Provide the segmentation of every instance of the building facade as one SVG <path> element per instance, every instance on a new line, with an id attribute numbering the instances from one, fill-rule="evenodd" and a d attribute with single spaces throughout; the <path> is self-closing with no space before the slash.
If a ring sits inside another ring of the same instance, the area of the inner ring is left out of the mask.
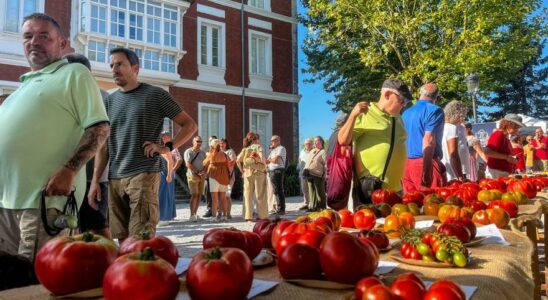
<path id="1" fill-rule="evenodd" d="M 297 21 L 296 0 L 245 0 L 241 1 L 221 0 L 201 0 L 193 1 L 171 0 L 62 0 L 51 1 L 41 0 L 0 0 L 0 69 L 0 94 L 10 93 L 19 86 L 19 76 L 29 70 L 23 51 L 20 28 L 23 17 L 33 12 L 42 12 L 52 16 L 59 22 L 70 43 L 70 51 L 86 55 L 92 63 L 92 72 L 101 88 L 111 91 L 116 89 L 109 67 L 109 49 L 121 46 L 133 49 L 140 57 L 140 81 L 160 86 L 169 91 L 174 98 L 198 123 L 199 133 L 204 138 L 213 135 L 227 138 L 233 148 L 240 151 L 243 135 L 249 131 L 260 133 L 262 145 L 267 148 L 272 134 L 279 135 L 288 152 L 288 158 L 298 155 L 298 134 Z M 172 128 L 172 123 L 166 119 L 165 127 L 175 133 L 179 128 Z"/>

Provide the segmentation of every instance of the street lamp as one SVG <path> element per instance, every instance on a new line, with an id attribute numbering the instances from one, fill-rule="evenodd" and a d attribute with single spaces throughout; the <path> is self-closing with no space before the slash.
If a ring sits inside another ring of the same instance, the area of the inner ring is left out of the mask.
<path id="1" fill-rule="evenodd" d="M 477 123 L 476 102 L 476 98 L 475 95 L 479 89 L 479 85 L 480 77 L 473 73 L 470 73 L 465 79 L 464 81 L 466 82 L 468 92 L 472 99 L 473 117 L 474 123 Z"/>

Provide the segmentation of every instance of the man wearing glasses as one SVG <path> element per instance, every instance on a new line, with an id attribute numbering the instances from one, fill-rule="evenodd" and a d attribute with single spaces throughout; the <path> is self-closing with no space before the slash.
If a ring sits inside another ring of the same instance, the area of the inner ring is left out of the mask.
<path id="1" fill-rule="evenodd" d="M 267 160 L 268 166 L 268 170 L 269 178 L 271 182 L 276 200 L 276 206 L 277 210 L 273 213 L 280 215 L 285 215 L 285 206 L 284 183 L 284 176 L 286 157 L 286 151 L 285 147 L 281 146 L 280 136 L 273 135 L 271 139 L 271 150 Z"/>
<path id="2" fill-rule="evenodd" d="M 385 188 L 398 192 L 402 190 L 401 182 L 406 156 L 406 149 L 405 144 L 407 136 L 400 114 L 401 110 L 407 105 L 412 96 L 407 86 L 400 79 L 388 79 L 383 83 L 379 100 L 370 104 L 366 102 L 358 102 L 350 113 L 347 120 L 338 133 L 338 143 L 343 146 L 354 144 L 354 169 L 359 181 L 354 184 L 355 189 L 353 194 L 354 208 L 361 203 L 371 203 L 370 196 L 374 186 L 368 184 L 376 180 Z"/>
<path id="3" fill-rule="evenodd" d="M 197 210 L 198 210 L 200 198 L 204 190 L 206 171 L 203 166 L 203 162 L 206 157 L 206 153 L 201 148 L 203 142 L 202 137 L 196 135 L 193 139 L 192 147 L 188 149 L 184 152 L 184 158 L 187 169 L 187 180 L 190 192 L 191 193 L 190 208 L 191 215 L 189 221 L 194 222 L 198 222 Z"/>
<path id="4" fill-rule="evenodd" d="M 427 83 L 420 88 L 419 100 L 411 107 L 403 113 L 403 120 L 409 137 L 407 140 L 407 158 L 405 169 L 404 177 L 402 181 L 405 193 L 437 187 L 444 186 L 447 180 L 445 166 L 441 163 L 442 151 L 442 141 L 445 115 L 443 109 L 439 107 L 436 103 L 439 98 L 438 88 L 435 83 Z"/>

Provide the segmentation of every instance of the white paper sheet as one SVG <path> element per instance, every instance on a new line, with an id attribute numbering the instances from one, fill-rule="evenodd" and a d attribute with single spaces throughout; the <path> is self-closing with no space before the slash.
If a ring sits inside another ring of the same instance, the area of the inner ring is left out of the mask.
<path id="1" fill-rule="evenodd" d="M 459 283 L 459 285 L 464 292 L 467 300 L 471 299 L 471 298 L 477 289 L 477 286 L 460 285 Z M 434 282 L 428 281 L 424 281 L 424 283 L 427 290 L 433 283 Z"/>
<path id="2" fill-rule="evenodd" d="M 262 280 L 254 278 L 253 281 L 251 289 L 247 295 L 248 299 L 250 299 L 262 293 L 271 289 L 280 283 L 274 281 L 270 281 Z"/>
<path id="3" fill-rule="evenodd" d="M 385 219 L 386 218 L 377 218 L 376 221 L 377 225 L 378 224 L 384 225 Z"/>
<path id="4" fill-rule="evenodd" d="M 375 275 L 380 275 L 388 273 L 395 269 L 399 264 L 399 263 L 387 261 L 379 261 L 378 266 L 375 272 Z"/>
<path id="5" fill-rule="evenodd" d="M 500 231 L 494 224 L 490 224 L 488 225 L 482 226 L 477 228 L 477 232 L 476 236 L 479 237 L 486 237 L 488 238 L 481 243 L 483 244 L 499 244 L 508 246 L 511 244 L 505 240 Z"/>
<path id="6" fill-rule="evenodd" d="M 429 228 L 434 224 L 434 220 L 426 220 L 422 221 L 417 221 L 415 224 L 415 229 L 424 229 Z"/>
<path id="7" fill-rule="evenodd" d="M 191 260 L 192 259 L 188 258 L 179 257 L 175 270 L 176 270 L 176 274 L 179 275 L 185 272 L 188 268 L 191 261 Z"/>

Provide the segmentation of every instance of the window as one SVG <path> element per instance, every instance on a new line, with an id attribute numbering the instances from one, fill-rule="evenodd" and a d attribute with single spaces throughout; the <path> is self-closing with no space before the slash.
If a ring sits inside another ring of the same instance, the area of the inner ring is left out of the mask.
<path id="1" fill-rule="evenodd" d="M 170 134 L 170 138 L 173 138 L 173 122 L 172 120 L 168 118 L 164 118 L 163 125 L 162 133 L 163 132 L 169 132 Z"/>
<path id="2" fill-rule="evenodd" d="M 259 134 L 261 143 L 266 152 L 270 144 L 270 139 L 272 135 L 272 111 L 258 110 L 250 109 L 250 131 Z"/>
<path id="3" fill-rule="evenodd" d="M 225 105 L 220 105 L 205 103 L 199 103 L 199 133 L 202 137 L 207 138 L 210 136 L 214 135 L 220 138 L 225 137 Z"/>
<path id="4" fill-rule="evenodd" d="M 162 70 L 160 71 L 164 72 L 175 73 L 175 56 L 173 55 L 166 54 L 162 54 Z"/>
<path id="5" fill-rule="evenodd" d="M 177 8 L 169 5 L 165 5 L 164 8 L 164 19 L 163 17 L 164 23 L 164 45 L 172 47 L 176 47 L 177 28 L 178 20 Z"/>
<path id="6" fill-rule="evenodd" d="M 146 52 L 145 50 L 144 63 L 144 68 L 147 69 L 154 70 L 158 71 L 160 63 L 159 62 L 159 56 L 158 52 L 154 51 L 147 50 Z"/>
<path id="7" fill-rule="evenodd" d="M 94 41 L 90 41 L 88 45 L 88 56 L 89 60 L 94 61 L 102 62 L 106 62 L 105 44 L 101 42 Z"/>
<path id="8" fill-rule="evenodd" d="M 38 12 L 43 12 L 44 8 L 44 0 L 8 0 L 6 1 L 0 1 L 0 5 L 2 13 L 5 14 L 4 17 L 3 31 L 16 33 L 20 31 L 22 25 L 22 21 L 24 17 L 33 13 Z"/>
<path id="9" fill-rule="evenodd" d="M 125 37 L 125 25 L 126 13 L 123 11 L 115 9 L 111 9 L 111 14 L 110 31 L 111 35 L 123 38 Z"/>
<path id="10" fill-rule="evenodd" d="M 248 3 L 251 6 L 261 9 L 270 10 L 270 0 L 249 0 Z"/>
<path id="11" fill-rule="evenodd" d="M 97 33 L 106 34 L 106 25 L 107 7 L 101 4 L 108 4 L 106 0 L 92 0 L 91 9 L 91 16 L 90 20 L 91 24 L 91 31 Z"/>
<path id="12" fill-rule="evenodd" d="M 262 33 L 256 31 L 250 30 L 250 52 L 249 59 L 250 61 L 249 66 L 250 70 L 250 74 L 267 76 L 271 75 L 271 63 L 272 59 L 271 40 L 271 35 Z"/>
<path id="13" fill-rule="evenodd" d="M 129 38 L 131 39 L 140 41 L 143 40 L 143 16 L 130 13 L 129 18 L 130 22 L 129 23 Z"/>
<path id="14" fill-rule="evenodd" d="M 220 54 L 222 46 L 221 43 L 221 34 L 222 30 L 219 26 L 211 25 L 206 23 L 202 23 L 200 29 L 200 64 L 212 66 L 217 67 L 221 67 L 221 56 Z"/>

